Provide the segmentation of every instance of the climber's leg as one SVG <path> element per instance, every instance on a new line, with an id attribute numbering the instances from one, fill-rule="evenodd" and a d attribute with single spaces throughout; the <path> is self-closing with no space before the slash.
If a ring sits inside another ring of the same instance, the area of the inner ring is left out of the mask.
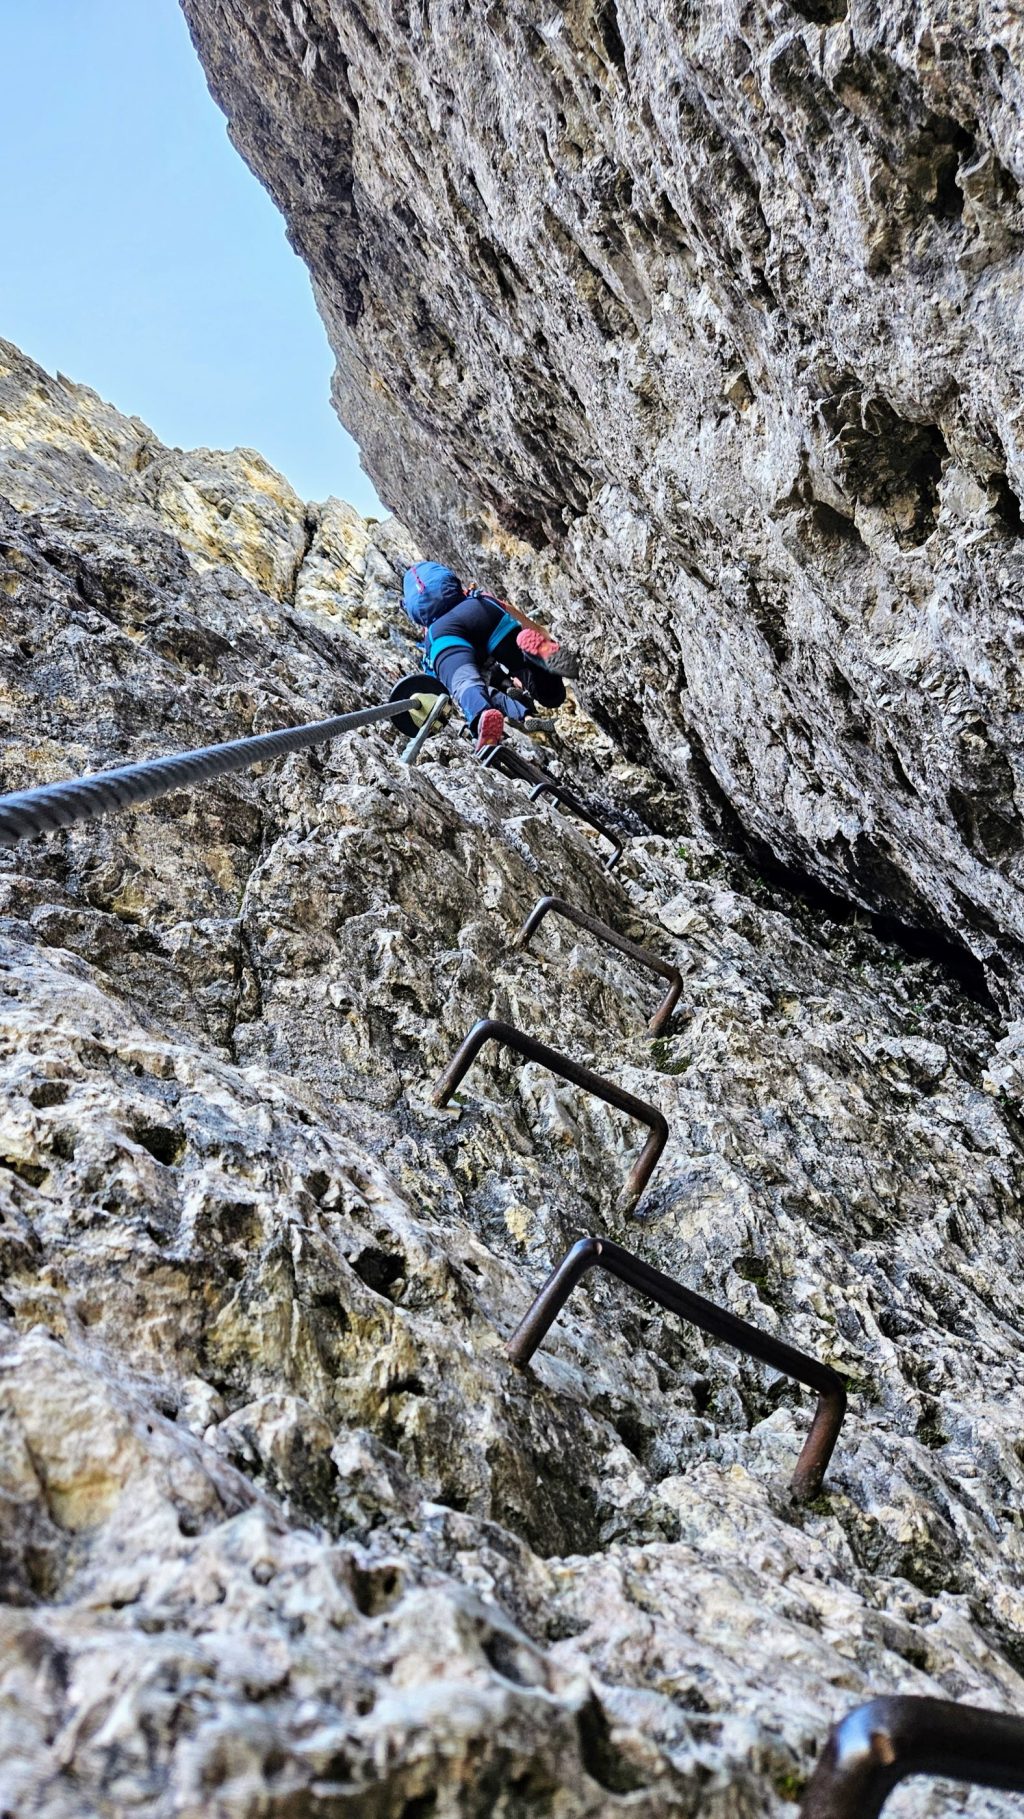
<path id="1" fill-rule="evenodd" d="M 504 731 L 504 717 L 498 708 L 491 707 L 484 710 L 479 717 L 475 727 L 476 735 L 475 752 L 477 756 L 502 742 Z"/>
<path id="2" fill-rule="evenodd" d="M 549 671 L 557 675 L 575 678 L 579 670 L 578 657 L 572 648 L 558 643 L 553 637 L 535 628 L 526 628 L 518 634 L 516 641 L 520 651 L 537 663 L 543 663 Z"/>
<path id="3" fill-rule="evenodd" d="M 488 690 L 474 653 L 468 646 L 460 646 L 443 651 L 435 660 L 435 673 L 476 735 L 475 751 L 479 753 L 501 742 L 504 731 L 503 698 Z M 526 710 L 512 707 L 513 718 Z"/>
<path id="4" fill-rule="evenodd" d="M 434 668 L 438 680 L 446 690 L 468 723 L 473 726 L 483 712 L 491 706 L 490 695 L 473 651 L 467 645 L 444 651 L 435 661 Z"/>

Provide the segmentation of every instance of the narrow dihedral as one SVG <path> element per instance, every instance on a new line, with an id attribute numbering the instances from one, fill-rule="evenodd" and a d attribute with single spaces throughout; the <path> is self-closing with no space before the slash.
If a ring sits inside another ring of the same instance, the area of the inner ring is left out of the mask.
<path id="1" fill-rule="evenodd" d="M 939 1699 L 904 1696 L 878 1698 L 848 1714 L 832 1731 L 801 1807 L 801 1819 L 875 1819 L 895 1785 L 908 1775 L 929 1774 L 987 1787 L 1024 1791 L 1024 1719 Z"/>
<path id="2" fill-rule="evenodd" d="M 659 1035 L 664 1031 L 682 991 L 682 976 L 677 968 L 646 949 L 627 939 L 606 923 L 559 897 L 549 895 L 543 897 L 534 905 L 516 939 L 517 945 L 525 948 L 544 917 L 550 913 L 560 915 L 629 957 L 652 973 L 669 981 L 669 988 L 647 1026 L 651 1035 Z"/>
<path id="3" fill-rule="evenodd" d="M 474 1024 L 435 1087 L 432 1097 L 435 1105 L 444 1106 L 456 1090 L 484 1044 L 491 1040 L 541 1065 L 648 1126 L 650 1134 L 624 1185 L 618 1204 L 623 1211 L 633 1211 L 645 1189 L 667 1141 L 668 1125 L 662 1114 L 653 1106 L 511 1025 L 496 1019 L 484 1018 Z"/>
<path id="4" fill-rule="evenodd" d="M 610 1240 L 589 1236 L 577 1241 L 553 1271 L 508 1344 L 509 1355 L 518 1366 L 526 1366 L 583 1275 L 592 1267 L 602 1268 L 711 1335 L 739 1349 L 817 1391 L 819 1398 L 812 1426 L 803 1447 L 792 1480 L 793 1494 L 804 1501 L 818 1492 L 838 1438 L 846 1408 L 846 1391 L 841 1377 L 827 1365 L 760 1330 L 675 1281 Z"/>

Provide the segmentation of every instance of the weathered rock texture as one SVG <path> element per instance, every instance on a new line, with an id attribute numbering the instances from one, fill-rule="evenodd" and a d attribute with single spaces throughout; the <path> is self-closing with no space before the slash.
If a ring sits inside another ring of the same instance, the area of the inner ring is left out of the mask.
<path id="1" fill-rule="evenodd" d="M 863 0 L 778 0 L 736 7 L 602 0 L 538 9 L 531 1 L 181 0 L 236 144 L 279 203 L 311 275 L 338 359 L 337 400 L 382 494 L 429 546 L 518 586 L 586 646 L 588 706 L 632 753 L 674 781 L 696 826 L 729 829 L 735 818 L 779 860 L 860 904 L 956 937 L 987 961 L 1000 996 L 1019 1006 L 1024 978 L 1024 745 L 1021 741 L 1024 241 L 1021 18 L 1011 7 Z"/>
<path id="2" fill-rule="evenodd" d="M 1024 1170 L 1024 1040 L 937 971 L 859 930 L 784 914 L 757 880 L 740 892 L 704 842 L 641 834 L 610 879 L 596 838 L 468 759 L 450 732 L 409 772 L 394 734 L 373 728 L 323 750 L 20 847 L 0 859 L 0 1570 L 0 1812 L 50 1819 L 341 1819 L 557 1818 L 788 1819 L 830 1721 L 871 1691 L 903 1689 L 1024 1710 L 1020 1197 Z M 393 523 L 368 528 L 340 506 L 308 510 L 254 457 L 172 453 L 82 389 L 48 378 L 5 344 L 0 673 L 4 788 L 377 699 L 409 661 L 392 590 L 408 541 Z M 563 1247 L 590 1229 L 609 1232 L 685 1282 L 848 1373 L 852 1405 L 823 1497 L 801 1510 L 786 1491 L 811 1399 L 598 1277 L 582 1285 L 528 1375 L 508 1366 L 502 1344 Z M 430 1109 L 430 1083 L 475 1015 L 491 1011 L 549 1038 L 663 1108 L 672 1139 L 636 1221 L 613 1211 L 637 1128 L 531 1066 L 486 1055 L 451 1112 Z M 652 981 L 555 921 L 520 955 L 510 940 L 537 895 L 568 894 L 682 966 L 686 998 L 666 1039 L 645 1037 Z M 637 800 L 641 782 L 577 719 L 576 748 L 605 762 L 608 799 Z M 898 1802 L 908 1819 L 949 1809 L 922 1781 Z M 979 1793 L 962 1810 L 1010 1817 L 1013 1800 Z"/>

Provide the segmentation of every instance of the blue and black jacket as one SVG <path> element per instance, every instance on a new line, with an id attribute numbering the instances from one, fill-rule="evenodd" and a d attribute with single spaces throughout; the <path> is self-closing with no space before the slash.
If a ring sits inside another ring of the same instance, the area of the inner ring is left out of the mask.
<path id="1" fill-rule="evenodd" d="M 469 651 L 482 669 L 494 662 L 503 663 L 512 673 L 521 668 L 524 660 L 515 642 L 520 625 L 495 599 L 474 591 L 443 613 L 426 628 L 425 655 L 427 670 L 433 670 L 438 658 L 446 652 Z"/>

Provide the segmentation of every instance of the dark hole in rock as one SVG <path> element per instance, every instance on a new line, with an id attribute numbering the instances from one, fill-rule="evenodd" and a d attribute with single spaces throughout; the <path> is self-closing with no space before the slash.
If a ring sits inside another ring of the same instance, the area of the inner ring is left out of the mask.
<path id="1" fill-rule="evenodd" d="M 811 23 L 825 25 L 839 22 L 846 18 L 848 10 L 847 0 L 791 0 L 792 10 L 799 16 Z"/>
<path id="2" fill-rule="evenodd" d="M 350 1323 L 348 1311 L 335 1290 L 322 1290 L 313 1293 L 310 1298 L 310 1305 L 315 1310 L 329 1314 L 332 1318 L 338 1331 L 343 1333 L 348 1331 Z"/>
<path id="3" fill-rule="evenodd" d="M 844 544 L 866 548 L 864 541 L 852 517 L 842 513 L 820 499 L 810 508 L 809 521 L 815 532 L 827 544 Z"/>
<path id="4" fill-rule="evenodd" d="M 362 1251 L 352 1262 L 352 1268 L 363 1282 L 376 1293 L 387 1297 L 393 1285 L 407 1276 L 407 1265 L 403 1256 L 371 1246 Z"/>
<path id="5" fill-rule="evenodd" d="M 339 1750 L 331 1754 L 323 1765 L 320 1779 L 324 1784 L 344 1784 L 352 1781 L 354 1774 L 351 1758 L 343 1751 Z"/>
<path id="6" fill-rule="evenodd" d="M 928 137 L 935 142 L 934 163 L 935 175 L 934 198 L 930 205 L 931 213 L 941 219 L 955 219 L 963 214 L 964 195 L 955 178 L 962 162 L 968 162 L 976 153 L 977 148 L 970 132 L 955 120 L 947 117 L 937 117 L 929 126 Z"/>
<path id="7" fill-rule="evenodd" d="M 512 276 L 512 269 L 496 247 L 489 240 L 476 235 L 475 242 L 477 263 L 479 268 L 493 277 L 499 300 L 507 303 L 514 302 L 517 297 L 517 287 Z"/>
<path id="8" fill-rule="evenodd" d="M 1005 473 L 998 472 L 990 476 L 988 483 L 989 496 L 992 513 L 1005 530 L 1015 537 L 1024 536 L 1024 517 L 1022 517 L 1021 504 L 1011 486 Z"/>
<path id="9" fill-rule="evenodd" d="M 330 1184 L 330 1177 L 324 1170 L 314 1169 L 305 1178 L 306 1189 L 319 1204 L 326 1194 Z"/>
<path id="10" fill-rule="evenodd" d="M 412 1797 L 404 1802 L 398 1814 L 398 1819 L 432 1819 L 437 1811 L 437 1794 L 430 1792 L 425 1794 Z"/>
<path id="11" fill-rule="evenodd" d="M 640 1421 L 630 1413 L 626 1412 L 614 1418 L 613 1426 L 620 1439 L 630 1452 L 638 1459 L 643 1459 L 647 1436 L 646 1432 Z"/>
<path id="12" fill-rule="evenodd" d="M 63 1083 L 55 1081 L 46 1081 L 31 1089 L 28 1095 L 30 1103 L 38 1110 L 62 1105 L 68 1097 L 68 1087 Z"/>
<path id="13" fill-rule="evenodd" d="M 896 749 L 892 744 L 888 742 L 887 749 L 894 776 L 899 788 L 905 793 L 916 797 L 918 793 L 905 768 Z"/>
<path id="14" fill-rule="evenodd" d="M 44 1167 L 14 1158 L 0 1157 L 0 1167 L 7 1169 L 29 1185 L 37 1188 L 46 1178 L 48 1170 Z"/>
<path id="15" fill-rule="evenodd" d="M 713 1387 L 709 1379 L 697 1377 L 690 1383 L 690 1389 L 696 1411 L 699 1415 L 703 1415 L 709 1407 L 713 1396 Z"/>
<path id="16" fill-rule="evenodd" d="M 398 1569 L 391 1565 L 365 1568 L 354 1562 L 351 1569 L 351 1587 L 354 1600 L 359 1611 L 365 1616 L 375 1616 L 393 1604 L 402 1591 L 402 1579 Z"/>
<path id="17" fill-rule="evenodd" d="M 676 1690 L 674 1694 L 674 1703 L 684 1711 L 697 1714 L 710 1714 L 713 1709 L 708 1701 L 695 1685 L 682 1690 Z"/>
<path id="18" fill-rule="evenodd" d="M 611 1793 L 624 1794 L 639 1790 L 646 1785 L 645 1779 L 614 1744 L 608 1722 L 602 1707 L 596 1697 L 592 1697 L 578 1715 L 577 1722 L 581 1758 L 586 1771 L 597 1783 Z"/>
<path id="19" fill-rule="evenodd" d="M 752 585 L 747 596 L 753 619 L 779 667 L 787 663 L 792 653 L 792 644 L 787 631 L 785 602 L 772 601 Z"/>
<path id="20" fill-rule="evenodd" d="M 543 1683 L 543 1676 L 529 1651 L 516 1638 L 496 1629 L 487 1628 L 481 1635 L 481 1648 L 492 1668 L 504 1679 L 521 1686 L 536 1686 Z"/>
<path id="21" fill-rule="evenodd" d="M 222 1243 L 229 1244 L 256 1243 L 262 1234 L 256 1205 L 250 1202 L 224 1202 L 217 1207 L 216 1222 Z"/>
<path id="22" fill-rule="evenodd" d="M 626 55 L 624 43 L 619 29 L 617 7 L 614 0 L 608 0 L 599 10 L 595 22 L 596 29 L 602 41 L 611 65 L 622 73 L 626 69 Z"/>
<path id="23" fill-rule="evenodd" d="M 914 422 L 899 415 L 882 395 L 868 393 L 852 374 L 844 374 L 829 397 L 821 401 L 821 416 L 829 432 L 843 492 L 864 505 L 884 508 L 890 516 L 897 539 L 905 547 L 917 547 L 934 529 L 938 505 L 938 488 L 949 449 L 937 424 Z"/>
<path id="24" fill-rule="evenodd" d="M 76 1147 L 74 1132 L 66 1127 L 61 1127 L 53 1132 L 50 1141 L 50 1145 L 54 1156 L 61 1160 L 69 1161 L 73 1159 Z"/>
<path id="25" fill-rule="evenodd" d="M 162 1166 L 173 1167 L 179 1163 L 185 1151 L 185 1139 L 183 1133 L 174 1127 L 145 1123 L 132 1127 L 131 1136 Z"/>
<path id="26" fill-rule="evenodd" d="M 415 1375 L 408 1375 L 399 1378 L 388 1385 L 385 1393 L 389 1396 L 402 1395 L 425 1396 L 427 1392 L 421 1379 Z"/>
<path id="27" fill-rule="evenodd" d="M 949 1438 L 936 1418 L 923 1418 L 916 1430 L 915 1437 L 920 1443 L 930 1449 L 937 1450 L 942 1448 L 948 1444 Z"/>
<path id="28" fill-rule="evenodd" d="M 739 1256 L 733 1260 L 732 1270 L 744 1280 L 757 1284 L 767 1281 L 769 1274 L 769 1266 L 764 1259 L 754 1256 Z"/>

